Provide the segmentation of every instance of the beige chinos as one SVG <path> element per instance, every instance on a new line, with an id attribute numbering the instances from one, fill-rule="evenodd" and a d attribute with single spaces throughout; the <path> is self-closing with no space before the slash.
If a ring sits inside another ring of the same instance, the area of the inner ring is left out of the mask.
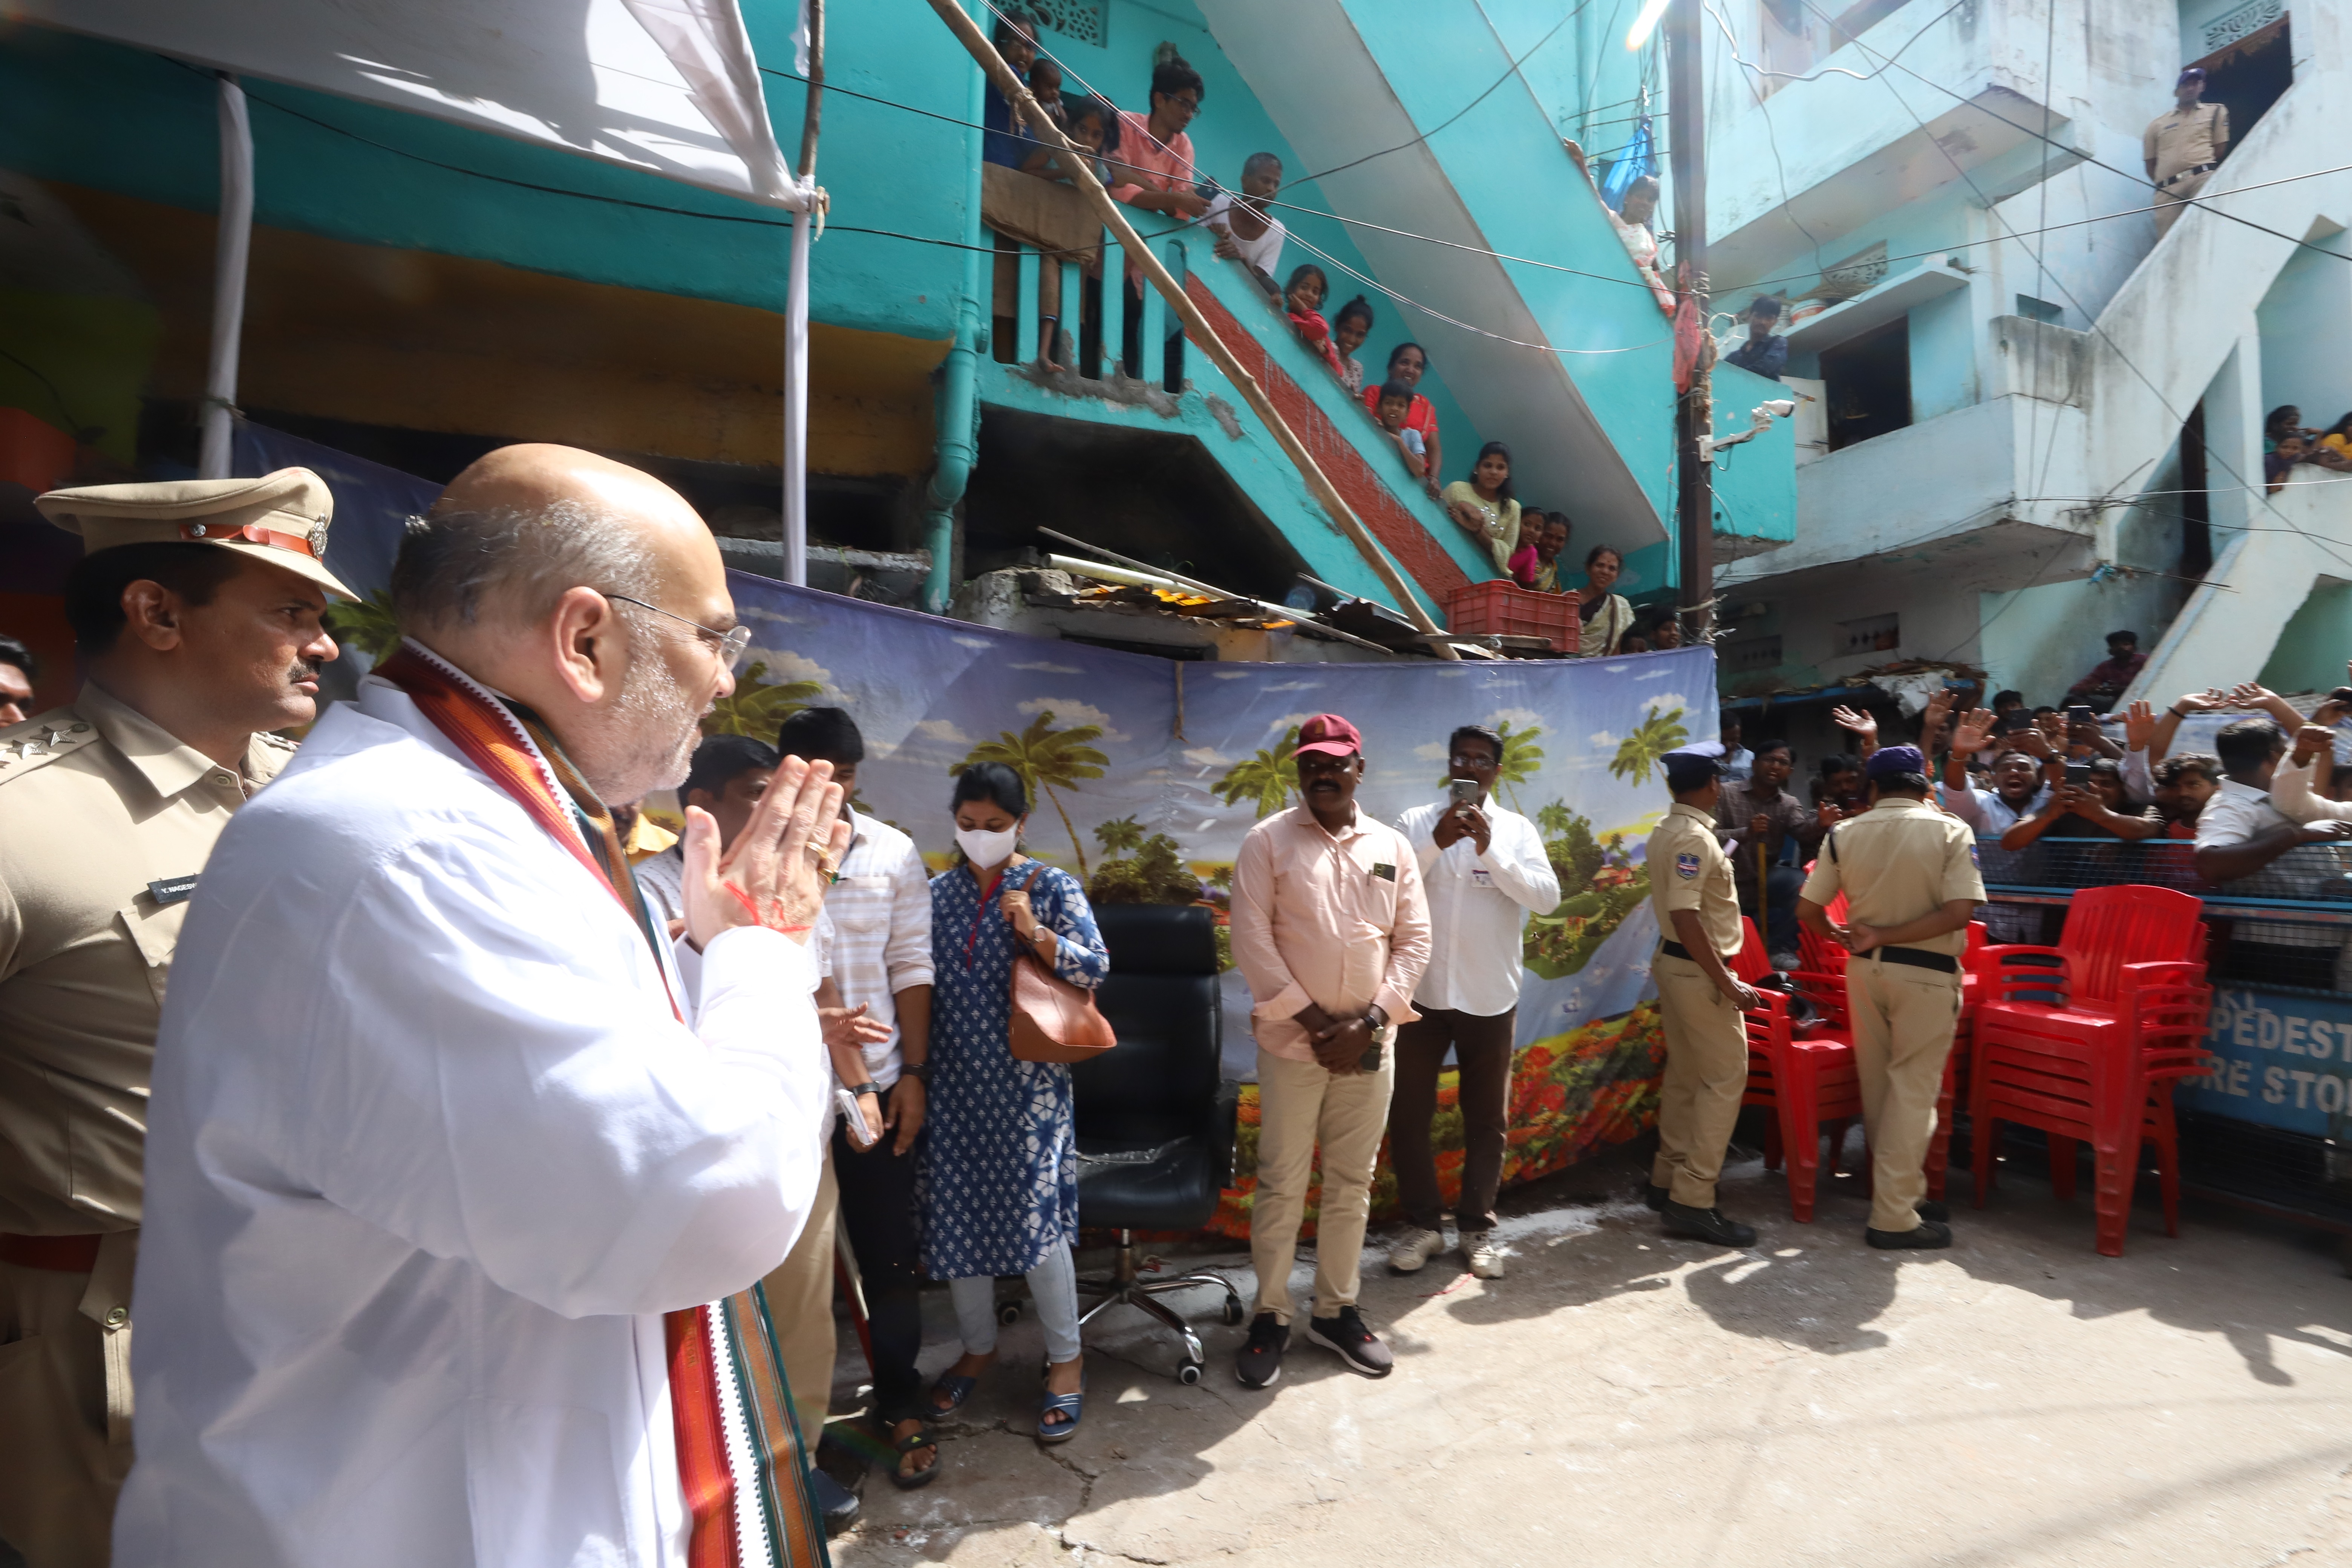
<path id="1" fill-rule="evenodd" d="M 1255 1312 L 1269 1312 L 1286 1326 L 1294 1313 L 1289 1277 L 1318 1145 L 1322 1179 L 1318 1215 L 1317 1255 L 1311 1315 L 1328 1319 L 1357 1302 L 1360 1288 L 1360 1257 L 1368 1222 L 1371 1178 L 1386 1127 L 1394 1074 L 1395 1052 L 1391 1042 L 1383 1046 L 1378 1071 L 1333 1074 L 1313 1061 L 1300 1061 L 1260 1048 L 1257 1060 L 1261 1095 L 1258 1176 L 1252 1217 L 1252 1258 L 1258 1282 Z"/>
<path id="2" fill-rule="evenodd" d="M 1698 1209 L 1714 1208 L 1723 1158 L 1744 1096 L 1748 1072 L 1747 1035 L 1741 1013 L 1695 960 L 1661 951 L 1653 963 L 1667 1047 L 1658 1121 L 1659 1146 L 1651 1178 L 1676 1204 Z M 1717 837 L 1714 816 L 1677 802 L 1653 833 L 1645 852 L 1654 909 L 1664 941 L 1675 942 L 1672 914 L 1680 909 L 1696 910 L 1702 930 L 1727 968 L 1744 942 L 1732 866 Z"/>
<path id="3" fill-rule="evenodd" d="M 1961 987 L 1957 961 L 1967 946 L 1963 929 L 1898 948 L 1848 958 L 1845 971 L 1857 1071 L 1873 1160 L 1874 1192 L 1870 1227 L 1904 1234 L 1918 1227 L 1916 1206 L 1925 1194 L 1924 1161 L 1937 1124 L 1936 1107 L 1954 1036 Z M 1833 829 L 1801 896 L 1824 908 L 1844 891 L 1851 921 L 1876 927 L 1896 927 L 1933 913 L 1950 901 L 1985 900 L 1971 833 L 1963 823 L 1914 798 L 1892 795 Z M 1885 952 L 1923 953 L 1954 965 L 1949 971 L 1887 959 Z"/>
<path id="4" fill-rule="evenodd" d="M 761 1280 L 806 1457 L 813 1465 L 829 1409 L 837 1349 L 834 1310 L 838 1192 L 828 1137 L 817 1193 L 810 1215 L 787 1258 Z"/>

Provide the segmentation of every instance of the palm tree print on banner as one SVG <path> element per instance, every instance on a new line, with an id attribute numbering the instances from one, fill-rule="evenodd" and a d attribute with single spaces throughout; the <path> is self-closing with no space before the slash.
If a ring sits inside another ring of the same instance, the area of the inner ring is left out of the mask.
<path id="1" fill-rule="evenodd" d="M 812 705 L 823 695 L 824 686 L 818 681 L 798 680 L 772 685 L 762 679 L 769 666 L 763 661 L 755 661 L 737 675 L 735 691 L 716 702 L 711 712 L 702 720 L 702 731 L 709 736 L 730 734 L 750 736 L 772 744 L 783 719 Z"/>
<path id="2" fill-rule="evenodd" d="M 1230 805 L 1247 800 L 1255 802 L 1256 818 L 1263 819 L 1284 809 L 1299 785 L 1295 753 L 1299 739 L 1299 726 L 1290 725 L 1272 749 L 1260 748 L 1254 756 L 1229 768 L 1212 791 Z"/>
<path id="3" fill-rule="evenodd" d="M 324 617 L 327 629 L 340 641 L 352 645 L 366 654 L 372 662 L 381 662 L 398 647 L 402 639 L 386 590 L 378 590 L 361 601 L 331 603 Z"/>
<path id="4" fill-rule="evenodd" d="M 1654 703 L 1646 709 L 1642 725 L 1620 742 L 1609 771 L 1614 775 L 1639 784 L 1646 783 L 1662 756 L 1688 742 L 1688 731 L 1679 721 L 1685 710 L 1679 706 L 1662 713 Z"/>
<path id="5" fill-rule="evenodd" d="M 1053 711 L 1041 710 L 1020 735 L 1000 731 L 1000 741 L 977 744 L 963 761 L 949 767 L 955 775 L 976 764 L 992 762 L 1008 764 L 1018 773 L 1034 799 L 1040 795 L 1055 806 L 1071 840 L 1082 879 L 1089 874 L 1079 835 L 1055 792 L 1055 786 L 1075 790 L 1079 780 L 1103 777 L 1108 757 L 1089 743 L 1102 736 L 1101 727 L 1086 723 L 1057 731 L 1052 728 Z"/>
<path id="6" fill-rule="evenodd" d="M 1114 857 L 1136 851 L 1141 847 L 1146 838 L 1145 831 L 1132 816 L 1100 824 L 1094 829 L 1095 836 L 1107 856 Z"/>

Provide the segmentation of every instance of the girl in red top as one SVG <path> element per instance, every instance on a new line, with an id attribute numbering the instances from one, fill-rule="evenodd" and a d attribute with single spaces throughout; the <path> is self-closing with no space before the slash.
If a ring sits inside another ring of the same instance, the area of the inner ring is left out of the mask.
<path id="1" fill-rule="evenodd" d="M 1343 374 L 1328 324 L 1318 310 L 1328 291 L 1328 279 L 1320 268 L 1310 263 L 1298 266 L 1290 276 L 1285 289 L 1285 303 L 1288 320 L 1299 340 L 1319 353 L 1336 377 Z"/>

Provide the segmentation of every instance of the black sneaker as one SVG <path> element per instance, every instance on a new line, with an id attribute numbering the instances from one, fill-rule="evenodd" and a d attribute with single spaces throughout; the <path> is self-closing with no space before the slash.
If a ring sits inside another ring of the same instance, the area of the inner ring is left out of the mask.
<path id="1" fill-rule="evenodd" d="M 1872 1228 L 1865 1228 L 1865 1241 L 1871 1247 L 1882 1249 L 1937 1249 L 1948 1247 L 1953 1240 L 1949 1225 L 1924 1218 L 1919 1226 L 1908 1232 L 1893 1232 Z"/>
<path id="2" fill-rule="evenodd" d="M 857 1519 L 861 1508 L 860 1500 L 840 1482 L 822 1468 L 811 1467 L 808 1473 L 812 1495 L 821 1515 L 824 1530 L 828 1538 L 837 1536 L 849 1528 Z"/>
<path id="3" fill-rule="evenodd" d="M 1715 1207 L 1701 1209 L 1667 1200 L 1660 1208 L 1666 1234 L 1694 1238 L 1729 1247 L 1748 1247 L 1757 1241 L 1757 1233 L 1753 1227 L 1727 1218 Z"/>
<path id="4" fill-rule="evenodd" d="M 1950 1215 L 1948 1205 L 1941 1200 L 1923 1199 L 1915 1205 L 1915 1211 L 1921 1220 L 1940 1223 L 1948 1222 Z"/>
<path id="5" fill-rule="evenodd" d="M 1310 1317 L 1307 1335 L 1309 1342 L 1335 1352 L 1350 1370 L 1370 1378 L 1385 1377 L 1394 1369 L 1393 1354 L 1363 1322 L 1356 1307 L 1344 1306 L 1331 1318 Z"/>
<path id="6" fill-rule="evenodd" d="M 1647 1207 L 1654 1212 L 1661 1211 L 1669 1200 L 1671 1192 L 1669 1187 L 1645 1182 L 1643 1190 L 1643 1201 Z"/>
<path id="7" fill-rule="evenodd" d="M 1278 1379 L 1290 1330 L 1269 1311 L 1261 1311 L 1254 1319 L 1246 1343 L 1236 1359 L 1236 1375 L 1243 1386 L 1264 1389 Z"/>

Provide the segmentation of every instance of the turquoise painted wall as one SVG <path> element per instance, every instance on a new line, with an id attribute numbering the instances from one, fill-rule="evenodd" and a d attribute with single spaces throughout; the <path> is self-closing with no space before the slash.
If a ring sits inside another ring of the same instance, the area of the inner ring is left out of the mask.
<path id="1" fill-rule="evenodd" d="M 465 256 L 608 284 L 781 310 L 788 230 L 782 214 L 652 175 L 413 115 L 272 83 L 249 85 L 256 146 L 257 223 L 352 241 Z M 0 163 L 38 176 L 205 212 L 218 205 L 214 89 L 208 77 L 147 53 L 23 26 L 0 45 Z M 847 232 L 855 225 L 961 240 L 965 157 L 962 129 L 837 96 L 827 104 L 819 177 L 835 192 L 834 227 L 819 247 L 812 309 L 818 319 L 937 339 L 950 332 L 958 251 Z M 856 58 L 878 54 L 893 16 L 902 34 L 919 23 L 954 45 L 919 0 L 874 0 L 833 20 L 847 86 L 871 85 Z M 891 89 L 917 101 L 944 100 L 959 116 L 969 64 L 940 51 L 901 47 Z M 798 84 L 775 82 L 771 102 L 788 148 L 797 146 Z M 769 37 L 774 4 L 749 7 L 762 57 L 790 61 L 789 45 Z M 553 188 L 527 190 L 500 179 Z"/>
<path id="2" fill-rule="evenodd" d="M 2352 319 L 2352 266 L 2312 250 L 2298 250 L 2281 270 L 2257 310 L 2263 408 L 2292 403 L 2300 405 L 2305 424 L 2324 430 L 2352 407 L 2352 362 L 2344 352 L 2345 323 Z"/>
<path id="3" fill-rule="evenodd" d="M 1427 145 L 1492 247 L 1612 277 L 1631 274 L 1623 250 L 1600 205 L 1558 146 L 1556 128 L 1508 83 L 1464 112 L 1465 101 L 1495 79 L 1497 44 L 1475 5 L 1431 5 L 1423 0 L 1349 0 L 1348 16 L 1415 125 L 1435 132 Z M 1512 283 L 1552 344 L 1566 351 L 1565 367 L 1601 426 L 1664 514 L 1672 446 L 1670 333 L 1646 290 L 1523 264 L 1505 263 Z"/>
<path id="4" fill-rule="evenodd" d="M 2326 691 L 2346 683 L 2347 677 L 2346 656 L 2352 651 L 2352 584 L 2322 578 L 2283 627 L 2277 644 L 2258 679 L 2271 690 L 2290 692 Z"/>

